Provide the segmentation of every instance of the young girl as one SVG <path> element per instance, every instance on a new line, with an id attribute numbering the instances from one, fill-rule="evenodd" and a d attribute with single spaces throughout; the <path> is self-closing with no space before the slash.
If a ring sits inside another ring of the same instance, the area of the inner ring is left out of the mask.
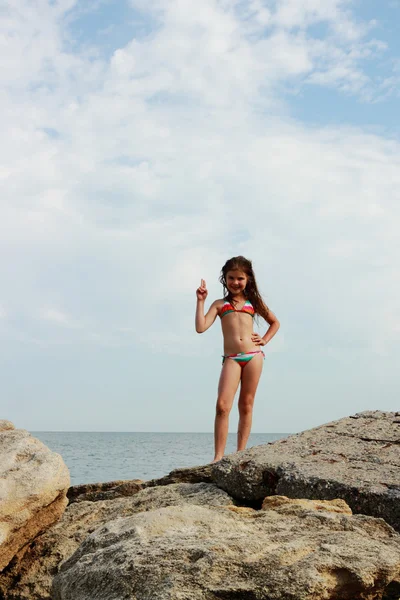
<path id="1" fill-rule="evenodd" d="M 196 291 L 197 298 L 196 321 L 196 331 L 201 334 L 210 327 L 218 316 L 220 317 L 224 341 L 223 365 L 219 381 L 214 433 L 215 447 L 214 463 L 223 457 L 227 439 L 229 415 L 240 381 L 241 385 L 238 407 L 239 411 L 239 419 L 237 439 L 237 451 L 245 449 L 251 428 L 254 399 L 262 369 L 264 356 L 261 347 L 267 344 L 277 332 L 280 326 L 278 319 L 267 307 L 258 290 L 251 261 L 239 255 L 228 260 L 222 268 L 220 279 L 224 292 L 224 298 L 214 301 L 205 316 L 204 303 L 208 294 L 206 283 L 202 278 L 200 287 Z M 263 337 L 253 331 L 253 320 L 256 314 L 260 316 L 270 325 Z"/>

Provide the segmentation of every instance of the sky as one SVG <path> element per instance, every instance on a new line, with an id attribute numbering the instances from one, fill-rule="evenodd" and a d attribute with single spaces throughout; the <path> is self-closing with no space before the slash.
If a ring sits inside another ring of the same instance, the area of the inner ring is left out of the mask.
<path id="1" fill-rule="evenodd" d="M 210 302 L 223 295 L 218 277 L 225 260 L 238 254 L 251 258 L 262 295 L 281 322 L 280 331 L 265 349 L 266 359 L 254 409 L 253 432 L 295 432 L 365 410 L 399 410 L 400 350 L 400 126 L 398 116 L 400 73 L 399 0 L 204 0 L 195 4 L 187 0 L 3 0 L 0 11 L 0 416 L 30 431 L 212 431 L 222 348 L 219 322 L 201 336 L 194 331 L 195 291 L 203 277 L 207 282 Z M 231 414 L 230 431 L 237 430 L 237 408 Z M 261 320 L 257 330 L 264 334 L 267 326 Z"/>

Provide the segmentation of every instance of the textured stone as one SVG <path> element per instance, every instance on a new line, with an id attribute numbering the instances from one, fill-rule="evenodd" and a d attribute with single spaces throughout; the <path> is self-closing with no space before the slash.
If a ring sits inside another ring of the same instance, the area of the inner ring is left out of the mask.
<path id="1" fill-rule="evenodd" d="M 232 506 L 220 507 L 189 506 L 167 507 L 110 522 L 94 532 L 62 566 L 53 583 L 52 600 L 338 600 L 380 600 L 400 571 L 400 536 L 382 520 L 364 516 L 352 516 L 343 502 L 294 501 L 286 498 L 267 499 L 262 510 Z"/>
<path id="2" fill-rule="evenodd" d="M 119 497 L 132 496 L 142 489 L 143 480 L 119 480 L 108 482 L 76 485 L 69 488 L 67 495 L 70 504 L 74 502 L 91 501 L 97 501 L 110 499 L 114 499 Z"/>
<path id="3" fill-rule="evenodd" d="M 13 423 L 7 420 L 0 420 L 0 433 L 1 431 L 14 430 L 15 428 L 15 427 Z"/>
<path id="4" fill-rule="evenodd" d="M 212 471 L 212 467 L 211 463 L 206 465 L 184 468 L 179 468 L 172 471 L 164 477 L 143 482 L 143 487 L 150 487 L 163 485 L 167 485 L 175 483 L 197 483 L 202 482 L 206 483 L 208 482 L 213 483 Z"/>
<path id="5" fill-rule="evenodd" d="M 60 518 L 67 504 L 66 494 L 69 484 L 69 472 L 61 457 L 47 448 L 44 444 L 30 435 L 27 431 L 14 429 L 4 425 L 0 432 L 0 571 L 5 568 L 16 554 L 21 552 L 30 541 Z"/>
<path id="6" fill-rule="evenodd" d="M 283 515 L 287 512 L 290 514 L 295 514 L 297 510 L 300 512 L 311 507 L 315 511 L 326 511 L 334 513 L 341 513 L 351 515 L 352 511 L 343 499 L 323 500 L 318 500 L 292 499 L 289 501 L 287 497 L 281 496 L 269 496 L 264 499 L 262 506 L 262 510 L 268 510 L 279 509 L 280 514 Z"/>
<path id="7" fill-rule="evenodd" d="M 229 505 L 233 502 L 229 495 L 212 484 L 187 484 L 183 483 L 159 487 L 152 487 L 141 491 L 131 497 L 122 497 L 115 499 L 88 501 L 78 501 L 68 506 L 60 521 L 55 524 L 44 533 L 36 538 L 20 560 L 15 560 L 0 576 L 0 598 L 4 597 L 8 600 L 50 600 L 50 591 L 52 578 L 58 571 L 60 563 L 70 557 L 87 536 L 99 527 L 114 520 L 141 512 L 168 506 L 178 506 L 186 504 L 211 505 Z"/>
<path id="8" fill-rule="evenodd" d="M 223 489 L 241 501 L 257 504 L 265 497 L 274 494 L 283 495 L 293 498 L 324 499 L 343 498 L 355 512 L 383 518 L 395 528 L 400 531 L 400 413 L 386 413 L 379 411 L 368 411 L 300 433 L 272 443 L 256 447 L 226 457 L 213 466 L 213 480 Z"/>

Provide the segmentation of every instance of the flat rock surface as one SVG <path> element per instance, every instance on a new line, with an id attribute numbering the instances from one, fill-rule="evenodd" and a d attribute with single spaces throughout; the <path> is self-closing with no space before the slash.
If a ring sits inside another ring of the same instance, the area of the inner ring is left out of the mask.
<path id="1" fill-rule="evenodd" d="M 24 430 L 14 429 L 10 422 L 0 421 L 0 571 L 6 567 L 15 555 L 40 533 L 60 518 L 67 504 L 66 494 L 70 483 L 68 470 L 60 455 L 51 451 L 41 442 Z"/>
<path id="2" fill-rule="evenodd" d="M 53 576 L 58 572 L 60 563 L 70 557 L 87 536 L 101 526 L 116 519 L 133 515 L 141 512 L 168 506 L 180 506 L 186 504 L 223 506 L 232 504 L 232 498 L 213 484 L 200 483 L 196 484 L 181 483 L 159 487 L 153 487 L 140 491 L 132 496 L 128 496 L 103 500 L 96 498 L 92 501 L 77 501 L 68 506 L 60 521 L 55 524 L 33 542 L 20 560 L 15 560 L 0 576 L 0 599 L 3 595 L 8 600 L 50 600 L 50 589 Z M 95 493 L 93 488 L 84 486 L 79 490 L 83 493 Z M 109 482 L 109 484 L 98 484 L 109 488 L 118 487 L 119 482 Z M 100 493 L 107 493 L 108 488 Z"/>
<path id="3" fill-rule="evenodd" d="M 368 411 L 300 433 L 272 443 L 252 448 L 226 457 L 213 466 L 212 479 L 234 497 L 245 502 L 260 502 L 264 497 L 274 494 L 283 495 L 293 498 L 324 499 L 343 498 L 355 512 L 383 518 L 400 532 L 400 413 L 375 411 Z"/>
<path id="4" fill-rule="evenodd" d="M 234 506 L 219 507 L 191 505 L 171 506 L 112 521 L 94 532 L 62 566 L 53 583 L 52 600 L 358 600 L 380 600 L 400 571 L 400 536 L 382 520 L 361 515 L 353 516 L 343 501 L 319 502 L 275 497 L 265 501 L 262 511 Z"/>

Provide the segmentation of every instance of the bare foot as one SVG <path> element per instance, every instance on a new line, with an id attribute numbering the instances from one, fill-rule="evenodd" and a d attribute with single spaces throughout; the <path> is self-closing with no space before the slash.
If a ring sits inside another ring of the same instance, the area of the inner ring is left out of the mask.
<path id="1" fill-rule="evenodd" d="M 213 461 L 209 464 L 212 464 L 220 461 L 223 457 L 221 456 L 222 457 L 217 457 L 213 459 Z"/>

